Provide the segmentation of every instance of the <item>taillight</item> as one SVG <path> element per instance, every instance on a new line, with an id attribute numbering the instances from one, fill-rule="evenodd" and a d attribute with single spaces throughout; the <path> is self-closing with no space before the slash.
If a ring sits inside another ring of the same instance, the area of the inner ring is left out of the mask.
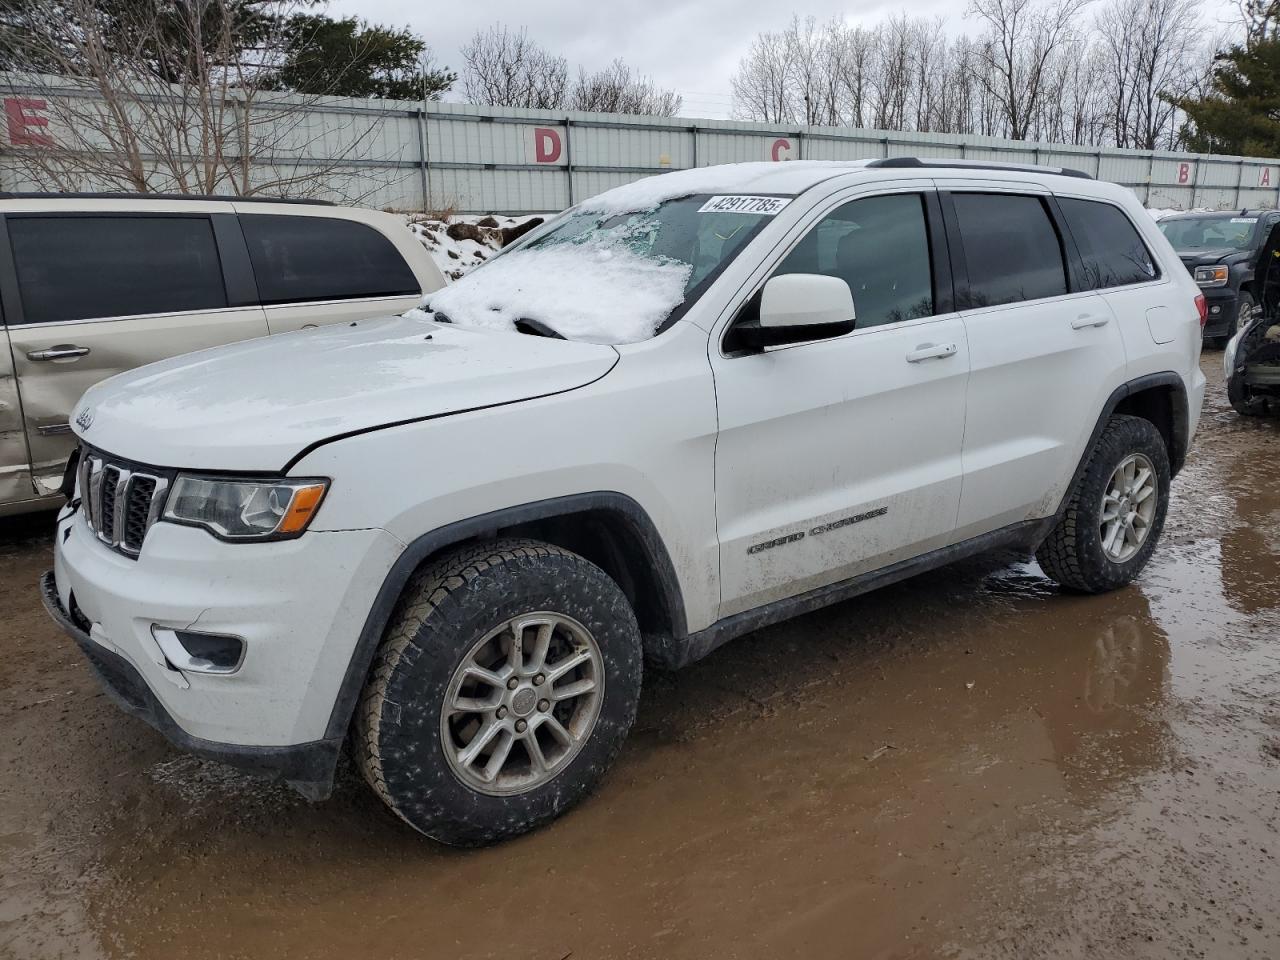
<path id="1" fill-rule="evenodd" d="M 1197 294 L 1195 298 L 1195 304 L 1198 311 L 1200 327 L 1202 331 L 1206 326 L 1208 314 L 1206 297 L 1202 294 Z"/>

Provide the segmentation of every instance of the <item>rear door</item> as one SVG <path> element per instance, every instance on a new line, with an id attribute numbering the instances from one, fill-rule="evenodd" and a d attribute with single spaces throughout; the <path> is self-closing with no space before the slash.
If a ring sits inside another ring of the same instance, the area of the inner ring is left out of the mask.
<path id="1" fill-rule="evenodd" d="M 307 327 L 403 313 L 422 302 L 423 285 L 394 244 L 376 228 L 359 221 L 328 216 L 314 210 L 289 214 L 255 212 L 248 204 L 239 206 L 240 222 L 271 333 Z"/>
<path id="2" fill-rule="evenodd" d="M 31 474 L 37 494 L 56 492 L 74 442 L 68 421 L 81 395 L 91 386 L 117 373 L 178 354 L 267 334 L 264 314 L 244 285 L 244 251 L 220 242 L 220 233 L 235 221 L 231 214 L 175 212 L 160 208 L 153 212 L 7 212 L 2 220 L 8 251 L 0 251 L 5 314 L 29 452 Z"/>
<path id="3" fill-rule="evenodd" d="M 1052 515 L 1072 478 L 1082 448 L 1108 395 L 1124 380 L 1126 350 L 1107 300 L 1082 284 L 1071 267 L 1079 261 L 1052 196 L 1030 185 L 990 184 L 939 181 L 956 275 L 956 295 L 971 352 L 963 453 L 964 477 L 956 534 L 963 539 L 1021 521 Z"/>

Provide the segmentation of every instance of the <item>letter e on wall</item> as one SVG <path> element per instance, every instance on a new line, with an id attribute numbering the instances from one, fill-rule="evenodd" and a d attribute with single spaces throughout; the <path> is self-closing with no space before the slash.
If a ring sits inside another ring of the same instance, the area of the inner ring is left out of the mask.
<path id="1" fill-rule="evenodd" d="M 37 146 L 52 147 L 54 143 L 52 136 L 46 131 L 50 121 L 43 115 L 48 106 L 45 100 L 24 98 L 4 98 L 4 107 L 10 144 L 14 146 Z"/>

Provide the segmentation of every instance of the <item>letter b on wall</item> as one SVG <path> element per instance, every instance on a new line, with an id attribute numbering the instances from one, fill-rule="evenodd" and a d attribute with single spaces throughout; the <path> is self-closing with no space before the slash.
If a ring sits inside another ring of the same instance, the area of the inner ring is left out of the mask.
<path id="1" fill-rule="evenodd" d="M 541 164 L 555 164 L 560 161 L 563 153 L 563 145 L 562 134 L 557 128 L 535 127 L 532 131 L 533 152 L 534 162 Z"/>

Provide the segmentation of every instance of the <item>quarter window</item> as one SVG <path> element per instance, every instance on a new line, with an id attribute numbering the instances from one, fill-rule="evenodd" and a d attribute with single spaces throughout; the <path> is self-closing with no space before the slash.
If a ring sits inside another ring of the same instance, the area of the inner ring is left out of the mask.
<path id="1" fill-rule="evenodd" d="M 1120 209 L 1107 203 L 1059 197 L 1058 203 L 1080 253 L 1083 269 L 1083 284 L 1086 289 L 1103 289 L 1151 281 L 1159 276 L 1154 261 L 1131 221 Z"/>
<path id="2" fill-rule="evenodd" d="M 918 194 L 895 194 L 851 201 L 834 210 L 812 228 L 777 268 L 774 275 L 810 273 L 839 277 L 849 283 L 853 295 L 857 329 L 933 315 L 932 273 L 923 198 Z"/>
<path id="3" fill-rule="evenodd" d="M 1061 242 L 1042 200 L 1038 197 L 1003 194 L 955 193 L 953 201 L 967 267 L 969 284 L 968 297 L 961 307 L 984 307 L 1056 296 L 1067 293 L 1067 281 Z"/>
<path id="4" fill-rule="evenodd" d="M 207 217 L 107 216 L 27 217 L 10 215 L 7 221 L 25 323 L 43 323 L 226 308 L 227 298 L 211 222 Z"/>
<path id="5" fill-rule="evenodd" d="M 336 218 L 242 213 L 240 218 L 262 303 L 269 304 L 418 294 L 422 291 L 416 278 L 392 243 L 378 231 L 364 224 Z"/>

